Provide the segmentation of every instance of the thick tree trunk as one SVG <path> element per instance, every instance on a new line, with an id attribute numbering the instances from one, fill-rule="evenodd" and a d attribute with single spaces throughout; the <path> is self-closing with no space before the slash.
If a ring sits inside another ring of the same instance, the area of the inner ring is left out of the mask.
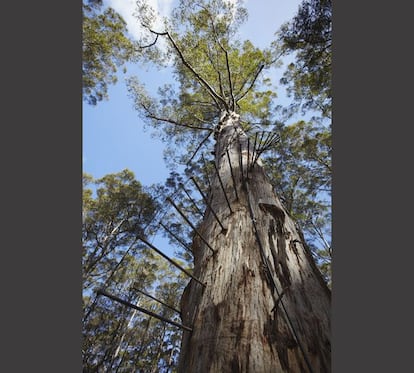
<path id="1" fill-rule="evenodd" d="M 192 373 L 214 372 L 219 373 L 235 372 L 270 373 L 284 372 L 297 373 L 311 372 L 318 373 L 330 372 L 330 293 L 319 272 L 295 225 L 282 206 L 260 164 L 260 159 L 254 163 L 253 141 L 247 142 L 247 137 L 240 128 L 237 114 L 232 113 L 223 117 L 217 129 L 215 156 L 217 168 L 226 193 L 223 192 L 220 180 L 216 174 L 209 197 L 211 208 L 207 208 L 206 214 L 198 232 L 210 245 L 214 252 L 197 236 L 193 241 L 194 261 L 194 275 L 205 283 L 205 287 L 192 280 L 184 291 L 181 307 L 183 324 L 192 326 L 193 332 L 184 331 L 180 359 L 179 372 Z"/>

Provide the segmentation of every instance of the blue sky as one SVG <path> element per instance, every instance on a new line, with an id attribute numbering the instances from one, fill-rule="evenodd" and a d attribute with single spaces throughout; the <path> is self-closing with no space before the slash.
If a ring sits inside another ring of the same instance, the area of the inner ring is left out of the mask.
<path id="1" fill-rule="evenodd" d="M 131 75 L 137 75 L 146 85 L 148 89 L 152 87 L 154 92 L 160 86 L 168 82 L 169 76 L 168 71 L 152 71 L 148 68 L 129 64 L 127 74 L 119 74 L 119 80 L 117 84 L 108 88 L 109 100 L 99 102 L 95 107 L 83 103 L 83 159 L 82 164 L 83 172 L 90 174 L 95 178 L 99 178 L 107 174 L 120 172 L 124 169 L 128 169 L 134 172 L 136 179 L 146 186 L 157 183 L 163 183 L 169 174 L 163 159 L 164 144 L 158 139 L 151 137 L 150 130 L 145 131 L 143 124 L 133 107 L 132 99 L 128 98 L 125 82 L 125 78 Z M 296 14 L 300 0 L 249 0 L 244 2 L 249 11 L 249 20 L 241 29 L 241 38 L 251 40 L 256 47 L 267 47 L 274 39 L 274 34 L 282 24 L 290 19 Z M 120 13 L 127 22 L 129 31 L 133 35 L 140 31 L 133 23 L 132 15 L 134 0 L 108 0 L 112 7 Z M 172 249 L 168 247 L 167 242 L 164 238 L 158 236 L 152 238 L 152 242 L 168 255 L 173 256 Z M 150 3 L 157 5 L 157 9 L 167 13 L 173 4 L 171 0 L 158 1 L 154 0 Z M 277 83 L 283 71 L 283 67 L 271 74 L 273 83 Z M 277 89 L 279 103 L 288 102 L 284 94 L 283 87 Z"/>
<path id="2" fill-rule="evenodd" d="M 129 66 L 126 74 L 120 74 L 118 84 L 109 87 L 109 101 L 100 101 L 96 107 L 83 103 L 83 171 L 88 173 L 97 179 L 109 173 L 115 173 L 127 168 L 134 172 L 137 179 L 144 185 L 150 185 L 154 183 L 162 183 L 168 175 L 163 159 L 163 152 L 164 146 L 161 141 L 151 137 L 150 131 L 144 131 L 142 122 L 132 106 L 132 100 L 128 98 L 125 82 L 126 76 L 137 75 L 145 82 L 147 86 L 156 88 L 166 83 L 169 78 L 168 71 L 155 71 L 137 66 Z M 249 12 L 249 21 L 241 28 L 241 35 L 243 39 L 250 39 L 257 47 L 267 47 L 274 38 L 274 32 L 279 28 L 281 24 L 294 16 L 300 3 L 298 0 L 249 0 L 244 3 Z M 133 21 L 133 17 L 128 17 L 127 14 L 132 14 L 132 6 L 135 1 L 125 0 L 110 0 L 111 5 L 124 16 L 126 20 Z M 158 9 L 171 9 L 171 1 L 150 1 L 154 4 L 158 4 Z M 279 69 L 272 78 L 275 84 L 283 69 Z M 277 92 L 280 100 L 284 100 L 283 89 L 279 88 Z M 129 29 L 133 35 L 135 29 L 132 23 L 128 23 Z"/>

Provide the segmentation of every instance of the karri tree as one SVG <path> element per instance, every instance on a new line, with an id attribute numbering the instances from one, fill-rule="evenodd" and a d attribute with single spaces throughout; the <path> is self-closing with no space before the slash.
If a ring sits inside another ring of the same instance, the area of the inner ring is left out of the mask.
<path id="1" fill-rule="evenodd" d="M 177 83 L 161 88 L 159 101 L 150 97 L 137 79 L 131 79 L 128 85 L 137 110 L 150 124 L 159 129 L 165 138 L 182 151 L 179 159 L 187 164 L 187 170 L 196 176 L 202 148 L 210 147 L 208 163 L 212 171 L 208 183 L 196 177 L 190 178 L 205 200 L 204 218 L 193 230 L 192 250 L 194 259 L 193 275 L 200 281 L 191 280 L 185 290 L 181 300 L 182 323 L 192 329 L 183 331 L 179 372 L 330 372 L 330 292 L 297 226 L 275 193 L 274 188 L 264 170 L 261 155 L 279 141 L 277 133 L 268 131 L 275 95 L 263 73 L 278 61 L 275 51 L 257 49 L 251 42 L 238 40 L 237 29 L 246 18 L 246 10 L 235 1 L 213 0 L 181 0 L 162 30 L 155 29 L 150 9 L 141 1 L 138 16 L 147 33 L 142 37 L 140 50 L 156 65 L 170 64 Z M 170 198 L 169 203 L 181 214 L 185 216 Z"/>

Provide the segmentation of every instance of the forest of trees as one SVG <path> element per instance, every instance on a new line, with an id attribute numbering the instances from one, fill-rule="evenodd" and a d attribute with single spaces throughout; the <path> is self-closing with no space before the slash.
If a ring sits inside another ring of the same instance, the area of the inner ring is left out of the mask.
<path id="1" fill-rule="evenodd" d="M 171 174 L 163 185 L 142 186 L 131 171 L 123 170 L 96 180 L 92 175 L 84 174 L 83 185 L 83 371 L 88 372 L 330 372 L 330 288 L 332 284 L 331 207 L 331 1 L 304 0 L 295 17 L 275 31 L 274 42 L 266 49 L 256 48 L 250 41 L 239 39 L 238 30 L 248 15 L 241 3 L 221 0 L 180 0 L 161 30 L 152 28 L 154 16 L 145 1 L 138 1 L 137 21 L 145 28 L 141 40 L 131 40 L 121 16 L 98 0 L 84 0 L 83 47 L 83 95 L 86 104 L 95 105 L 107 98 L 108 86 L 116 83 L 116 76 L 128 61 L 145 61 L 161 68 L 167 63 L 173 67 L 175 83 L 159 87 L 159 97 L 150 97 L 138 76 L 128 78 L 128 89 L 138 115 L 166 144 Z M 288 107 L 279 106 L 272 84 L 263 72 L 278 67 L 284 57 L 293 55 L 295 60 L 286 67 L 280 84 L 286 86 L 292 100 Z M 153 236 L 162 232 L 176 250 L 171 261 L 161 255 L 151 243 Z M 290 123 L 290 118 L 300 115 L 305 119 Z M 162 38 L 167 47 L 158 46 Z"/>

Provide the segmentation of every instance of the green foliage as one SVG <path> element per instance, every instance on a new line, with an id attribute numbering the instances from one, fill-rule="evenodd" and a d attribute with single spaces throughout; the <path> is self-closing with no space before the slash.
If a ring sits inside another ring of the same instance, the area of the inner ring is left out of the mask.
<path id="1" fill-rule="evenodd" d="M 285 205 L 303 231 L 312 252 L 329 285 L 331 281 L 331 207 L 330 197 L 332 172 L 331 161 L 332 150 L 331 143 L 331 128 L 318 124 L 318 119 L 314 117 L 312 123 L 300 122 L 289 126 L 277 125 L 276 130 L 280 132 L 282 139 L 276 151 L 267 161 L 274 184 Z M 301 108 L 303 114 L 309 110 L 319 113 L 322 120 L 330 119 L 332 106 L 331 68 L 332 50 L 332 0 L 304 0 L 294 18 L 282 26 L 277 34 L 277 41 L 273 43 L 274 51 L 284 54 L 293 54 L 294 62 L 290 63 L 280 82 L 287 85 L 288 94 L 292 96 L 294 100 L 291 106 L 283 108 L 283 112 L 290 114 Z"/>
<path id="2" fill-rule="evenodd" d="M 144 231 L 150 224 L 156 211 L 157 205 L 149 194 L 144 191 L 140 183 L 135 180 L 132 172 L 125 170 L 119 173 L 107 175 L 96 181 L 87 175 L 84 176 L 83 209 L 83 276 L 85 289 L 101 282 L 112 270 L 118 258 L 128 252 L 133 252 L 137 249 L 136 242 L 136 235 L 144 235 L 148 232 Z M 96 198 L 93 197 L 92 190 L 85 187 L 89 184 L 94 184 L 96 188 Z"/>
<path id="3" fill-rule="evenodd" d="M 135 51 L 134 43 L 128 38 L 126 24 L 122 17 L 111 8 L 102 9 L 102 1 L 84 0 L 83 7 L 82 71 L 83 98 L 88 104 L 95 105 L 100 101 L 108 98 L 108 86 L 117 82 L 117 73 L 119 68 L 123 67 L 125 73 L 125 63 L 133 59 Z"/>
<path id="4" fill-rule="evenodd" d="M 160 256 L 141 244 L 137 237 L 141 236 L 145 238 L 152 232 L 154 216 L 159 207 L 154 198 L 135 178 L 132 172 L 125 170 L 115 174 L 110 174 L 96 180 L 91 175 L 83 174 L 83 303 L 84 315 L 82 328 L 83 334 L 83 372 L 102 371 L 140 371 L 168 372 L 172 370 L 177 364 L 181 331 L 176 328 L 109 299 L 102 295 L 96 297 L 96 290 L 102 289 L 132 303 L 180 323 L 180 315 L 144 295 L 141 291 L 151 294 L 168 305 L 178 309 L 178 300 L 188 280 Z"/>
<path id="5" fill-rule="evenodd" d="M 320 111 L 323 117 L 330 117 L 332 100 L 331 80 L 332 38 L 332 0 L 304 0 L 294 18 L 279 29 L 277 42 L 273 44 L 275 48 L 279 48 L 285 53 L 295 52 L 295 62 L 290 64 L 281 81 L 284 84 L 288 85 L 288 92 L 293 95 L 297 102 L 303 102 L 303 109 L 311 109 Z"/>
<path id="6" fill-rule="evenodd" d="M 194 185 L 189 179 L 190 176 L 205 172 L 204 168 L 196 171 L 194 167 L 189 167 L 184 175 L 174 171 L 171 171 L 169 176 L 163 185 L 157 185 L 156 190 L 159 200 L 165 201 L 164 210 L 161 211 L 160 228 L 160 233 L 169 240 L 169 244 L 175 249 L 174 253 L 176 258 L 180 258 L 186 263 L 191 263 L 193 260 L 191 249 L 194 232 L 188 223 L 187 224 L 179 213 L 174 209 L 170 203 L 165 200 L 168 196 L 186 217 L 196 226 L 201 222 L 206 206 L 201 196 L 198 192 L 194 192 Z M 204 180 L 197 177 L 198 182 L 205 194 L 208 193 Z"/>
<path id="7" fill-rule="evenodd" d="M 141 371 L 168 372 L 176 366 L 180 345 L 181 331 L 175 327 L 111 300 L 101 295 L 84 325 L 83 332 L 83 365 L 84 371 Z M 157 276 L 163 281 L 157 285 L 154 281 L 144 282 L 142 277 L 136 281 L 130 280 L 130 286 L 122 291 L 117 288 L 117 294 L 121 294 L 121 298 L 131 303 L 174 321 L 181 322 L 179 314 L 142 294 L 139 290 L 144 290 L 148 293 L 153 293 L 156 298 L 175 308 L 179 308 L 177 303 L 185 285 L 186 279 L 172 271 L 160 260 L 155 259 Z M 143 264 L 139 264 L 139 268 L 144 268 Z M 153 291 L 149 290 L 152 285 Z"/>
<path id="8" fill-rule="evenodd" d="M 159 89 L 158 99 L 151 98 L 137 78 L 130 78 L 129 83 L 129 92 L 135 103 L 135 107 L 149 124 L 158 130 L 158 134 L 167 141 L 174 142 L 174 147 L 190 146 L 183 152 L 189 157 L 194 149 L 194 144 L 203 140 L 207 132 L 200 132 L 199 128 L 213 129 L 223 111 L 237 111 L 248 120 L 255 118 L 263 119 L 269 114 L 271 101 L 275 94 L 268 85 L 268 81 L 261 76 L 259 72 L 273 64 L 270 51 L 255 48 L 250 41 L 241 42 L 237 36 L 238 27 L 245 21 L 247 16 L 246 9 L 231 2 L 218 0 L 210 1 L 181 0 L 176 8 L 170 21 L 166 23 L 165 33 L 152 31 L 154 42 L 162 37 L 167 43 L 175 80 L 174 85 L 167 85 Z M 151 42 L 147 48 L 143 48 L 144 55 L 154 47 Z M 155 66 L 164 63 L 155 57 L 152 61 Z M 143 9 L 141 17 L 146 15 Z M 265 87 L 262 91 L 259 86 Z"/>
<path id="9" fill-rule="evenodd" d="M 332 150 L 330 129 L 314 123 L 301 121 L 285 127 L 282 123 L 276 123 L 275 130 L 280 134 L 281 139 L 272 153 L 266 159 L 266 168 L 278 195 L 289 213 L 303 231 L 310 247 L 326 279 L 330 283 L 330 272 L 331 250 L 330 238 L 331 234 L 330 228 L 331 218 L 331 186 L 332 166 L 331 162 Z"/>
<path id="10" fill-rule="evenodd" d="M 223 112 L 234 111 L 240 114 L 244 129 L 269 129 L 274 120 L 276 93 L 270 81 L 262 74 L 268 68 L 277 67 L 278 56 L 296 51 L 296 60 L 284 75 L 282 82 L 292 84 L 289 88 L 294 95 L 294 107 L 304 100 L 303 109 L 319 109 L 324 117 L 330 117 L 331 94 L 330 77 L 331 45 L 331 2 L 307 0 L 302 4 L 296 17 L 282 27 L 272 50 L 256 48 L 249 40 L 241 41 L 237 33 L 239 28 L 247 18 L 246 10 L 238 4 L 222 0 L 181 0 L 173 13 L 172 19 L 166 22 L 164 32 L 147 30 L 153 42 L 147 37 L 143 54 L 147 53 L 161 37 L 165 39 L 175 82 L 159 89 L 157 98 L 150 96 L 136 77 L 129 80 L 129 92 L 135 103 L 135 107 L 142 117 L 168 145 L 165 155 L 167 163 L 173 170 L 172 176 L 178 186 L 183 180 L 177 171 L 177 165 L 181 165 L 185 176 L 198 175 L 204 190 L 208 190 L 207 171 L 214 142 L 211 133 Z M 303 230 L 315 256 L 329 279 L 330 231 L 331 136 L 330 130 L 315 121 L 311 123 L 300 122 L 292 126 L 276 125 L 274 131 L 279 132 L 282 140 L 266 162 L 273 182 L 282 198 L 286 207 Z M 173 224 L 176 233 L 190 240 L 191 234 L 177 224 Z M 183 202 L 179 206 L 190 215 L 196 216 L 189 203 Z M 179 193 L 176 200 L 188 201 L 184 195 Z M 150 55 L 154 64 L 164 63 Z M 150 23 L 151 15 L 145 21 Z"/>

